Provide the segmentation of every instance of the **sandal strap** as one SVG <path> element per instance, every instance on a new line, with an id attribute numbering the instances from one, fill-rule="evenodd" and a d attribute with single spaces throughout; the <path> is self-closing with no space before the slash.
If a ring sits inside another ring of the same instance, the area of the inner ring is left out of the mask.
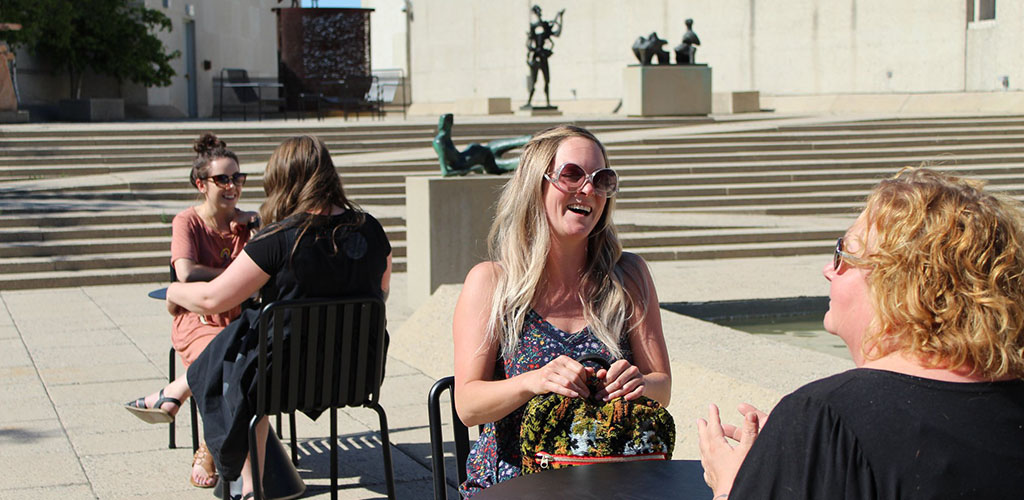
<path id="1" fill-rule="evenodd" d="M 164 389 L 160 389 L 158 396 L 158 400 L 154 404 L 153 408 L 159 408 L 165 403 L 171 403 L 180 409 L 181 405 L 181 401 L 179 399 L 170 397 L 164 397 Z"/>

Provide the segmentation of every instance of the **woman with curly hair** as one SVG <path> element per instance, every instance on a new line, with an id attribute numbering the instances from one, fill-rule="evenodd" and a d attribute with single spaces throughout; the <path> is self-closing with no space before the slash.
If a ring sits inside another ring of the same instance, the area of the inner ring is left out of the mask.
<path id="1" fill-rule="evenodd" d="M 501 194 L 489 238 L 491 259 L 474 267 L 467 276 L 452 319 L 455 348 L 455 402 L 460 419 L 468 426 L 485 425 L 467 461 L 468 480 L 459 488 L 466 497 L 496 483 L 519 475 L 521 464 L 519 437 L 523 406 L 534 396 L 553 392 L 570 397 L 637 398 L 644 395 L 667 406 L 671 390 L 670 366 L 662 331 L 657 296 L 647 266 L 641 257 L 622 251 L 612 220 L 618 177 L 609 166 L 604 147 L 589 131 L 573 126 L 559 126 L 536 134 L 523 150 L 519 166 Z M 591 395 L 585 382 L 592 371 L 574 360 L 585 354 L 600 354 L 614 361 L 609 369 L 594 374 L 606 384 L 599 393 Z"/>
<path id="2" fill-rule="evenodd" d="M 983 191 L 982 184 L 923 169 L 905 169 L 893 178 L 881 182 L 868 197 L 865 210 L 837 244 L 833 259 L 822 270 L 830 285 L 830 305 L 823 322 L 826 330 L 844 340 L 858 368 L 807 385 L 782 399 L 765 423 L 766 415 L 741 404 L 745 419 L 740 428 L 721 425 L 718 409 L 712 404 L 707 421 L 698 421 L 702 462 L 715 499 L 804 498 L 1020 498 L 1024 475 L 1024 240 L 1021 206 L 1016 200 Z M 727 436 L 740 441 L 734 448 L 726 441 Z"/>

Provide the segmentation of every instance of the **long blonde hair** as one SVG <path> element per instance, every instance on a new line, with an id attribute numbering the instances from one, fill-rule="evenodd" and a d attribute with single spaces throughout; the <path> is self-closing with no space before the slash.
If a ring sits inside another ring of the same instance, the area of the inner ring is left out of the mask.
<path id="1" fill-rule="evenodd" d="M 498 264 L 496 281 L 487 328 L 486 345 L 500 345 L 503 358 L 510 356 L 515 352 L 526 317 L 544 273 L 546 258 L 550 249 L 550 230 L 543 203 L 544 174 L 551 169 L 558 148 L 564 140 L 573 137 L 582 137 L 594 142 L 600 149 L 606 168 L 609 162 L 604 146 L 588 131 L 579 127 L 564 125 L 538 132 L 524 148 L 518 167 L 499 197 L 495 219 L 491 227 L 488 240 L 490 258 Z M 613 198 L 608 198 L 603 212 L 588 238 L 586 259 L 579 294 L 584 310 L 584 317 L 595 336 L 617 357 L 621 356 L 620 341 L 639 320 L 632 315 L 636 309 L 645 314 L 646 298 L 633 296 L 645 294 L 647 284 L 638 282 L 647 275 L 636 267 L 640 259 L 625 259 L 612 219 L 615 203 Z M 630 286 L 624 286 L 624 278 L 631 279 Z"/>

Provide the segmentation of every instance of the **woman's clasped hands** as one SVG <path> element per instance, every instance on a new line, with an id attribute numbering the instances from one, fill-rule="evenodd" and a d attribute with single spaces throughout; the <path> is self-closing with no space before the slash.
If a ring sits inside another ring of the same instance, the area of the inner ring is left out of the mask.
<path id="1" fill-rule="evenodd" d="M 601 368 L 596 371 L 565 355 L 560 355 L 539 369 L 530 372 L 534 382 L 531 386 L 532 392 L 536 394 L 554 393 L 573 398 L 578 397 L 591 397 L 591 391 L 587 384 L 589 378 L 596 375 L 601 387 L 594 395 L 595 399 L 606 401 L 621 397 L 631 401 L 643 395 L 645 385 L 644 378 L 637 367 L 624 360 L 619 360 L 611 364 L 608 370 Z"/>

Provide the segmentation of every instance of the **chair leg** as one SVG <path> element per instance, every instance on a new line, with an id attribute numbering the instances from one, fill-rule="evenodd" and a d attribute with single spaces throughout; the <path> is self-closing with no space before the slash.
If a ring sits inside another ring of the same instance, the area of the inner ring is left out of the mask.
<path id="1" fill-rule="evenodd" d="M 387 418 L 384 410 L 379 404 L 375 404 L 372 408 L 377 412 L 379 417 L 383 456 L 385 468 L 385 477 L 388 495 L 388 499 L 395 500 L 395 488 L 392 459 L 390 447 L 390 442 Z"/>
<path id="2" fill-rule="evenodd" d="M 192 441 L 193 453 L 198 452 L 199 444 L 198 417 L 197 405 L 194 397 L 190 397 L 190 407 L 192 430 Z"/>
<path id="3" fill-rule="evenodd" d="M 337 409 L 333 406 L 330 410 L 330 458 L 331 480 L 331 500 L 337 500 L 338 496 L 337 490 L 338 486 L 337 441 Z"/>
<path id="4" fill-rule="evenodd" d="M 293 465 L 298 466 L 297 447 L 297 441 L 296 426 L 295 413 L 293 412 L 289 414 L 290 429 L 291 445 L 291 457 Z"/>
<path id="5" fill-rule="evenodd" d="M 175 350 L 172 346 L 169 351 L 168 383 L 174 382 L 176 368 L 175 357 Z M 175 424 L 173 421 L 169 423 L 169 441 L 168 448 L 172 449 L 176 449 L 175 428 Z"/>
<path id="6" fill-rule="evenodd" d="M 276 432 L 279 439 L 283 439 L 282 428 L 282 418 L 280 413 L 279 412 L 276 416 Z"/>
<path id="7" fill-rule="evenodd" d="M 251 420 L 248 431 L 250 468 L 252 475 L 251 481 L 252 481 L 254 495 L 253 500 L 262 500 L 264 496 L 261 483 L 259 476 L 259 459 L 258 454 L 256 428 L 261 416 L 254 415 Z M 224 488 L 225 494 L 225 498 L 229 498 L 229 484 L 225 483 Z"/>

